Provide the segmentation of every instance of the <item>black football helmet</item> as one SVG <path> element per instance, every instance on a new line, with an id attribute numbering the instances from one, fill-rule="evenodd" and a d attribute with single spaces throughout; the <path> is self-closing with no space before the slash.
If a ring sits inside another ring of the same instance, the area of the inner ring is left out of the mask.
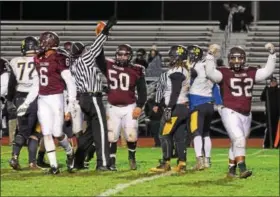
<path id="1" fill-rule="evenodd" d="M 188 56 L 189 60 L 191 63 L 200 61 L 202 59 L 203 55 L 203 50 L 197 45 L 192 45 L 187 47 L 188 52 Z"/>
<path id="2" fill-rule="evenodd" d="M 187 53 L 188 55 L 187 51 L 188 52 L 186 48 L 187 47 L 185 47 L 181 45 L 174 45 L 176 46 L 171 46 L 169 51 L 168 54 L 168 55 L 170 59 L 170 66 L 173 66 L 179 62 L 182 62 L 187 59 Z"/>
<path id="3" fill-rule="evenodd" d="M 131 46 L 127 44 L 122 44 L 124 45 L 119 45 L 117 48 L 115 55 L 115 61 L 118 66 L 128 66 L 132 59 L 133 55 L 133 51 Z"/>
<path id="4" fill-rule="evenodd" d="M 47 51 L 51 49 L 53 49 L 59 46 L 60 40 L 58 36 L 55 32 L 47 31 L 48 32 L 43 32 L 40 36 L 39 41 L 40 45 L 40 49 L 43 51 Z"/>
<path id="5" fill-rule="evenodd" d="M 245 66 L 246 60 L 246 55 L 245 50 L 241 47 L 235 47 L 231 48 L 229 53 L 228 56 L 228 60 L 230 69 L 231 69 L 238 72 L 239 71 Z"/>
<path id="6" fill-rule="evenodd" d="M 38 38 L 31 36 L 26 37 L 23 41 L 22 39 L 21 47 L 21 51 L 24 56 L 29 53 L 37 53 L 37 52 L 39 48 L 39 43 Z"/>

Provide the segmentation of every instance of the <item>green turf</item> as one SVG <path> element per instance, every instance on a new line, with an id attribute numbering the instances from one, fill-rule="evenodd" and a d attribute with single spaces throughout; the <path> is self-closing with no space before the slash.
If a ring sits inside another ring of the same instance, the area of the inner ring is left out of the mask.
<path id="1" fill-rule="evenodd" d="M 137 152 L 138 167 L 137 171 L 128 171 L 127 153 L 126 149 L 118 149 L 118 159 L 117 163 L 119 170 L 118 172 L 108 172 L 98 173 L 94 172 L 94 168 L 95 160 L 91 164 L 91 169 L 70 174 L 66 171 L 65 158 L 64 153 L 60 148 L 58 154 L 59 162 L 62 166 L 62 172 L 59 176 L 48 175 L 41 171 L 31 171 L 27 169 L 27 153 L 25 147 L 20 158 L 21 165 L 24 169 L 19 172 L 11 170 L 8 164 L 10 156 L 10 147 L 1 147 L 1 196 L 96 196 L 107 190 L 122 186 L 121 184 L 132 184 L 114 194 L 116 196 L 207 196 L 279 196 L 279 150 L 248 149 L 247 166 L 253 170 L 253 176 L 245 180 L 237 179 L 230 180 L 225 178 L 225 174 L 227 170 L 227 149 L 213 149 L 212 156 L 212 168 L 204 171 L 197 172 L 190 170 L 185 174 L 182 175 L 174 174 L 149 181 L 134 184 L 135 180 L 155 176 L 154 174 L 149 173 L 149 169 L 156 166 L 161 154 L 160 149 L 148 148 L 139 148 Z M 188 149 L 188 166 L 189 170 L 193 166 L 195 161 L 193 149 Z"/>

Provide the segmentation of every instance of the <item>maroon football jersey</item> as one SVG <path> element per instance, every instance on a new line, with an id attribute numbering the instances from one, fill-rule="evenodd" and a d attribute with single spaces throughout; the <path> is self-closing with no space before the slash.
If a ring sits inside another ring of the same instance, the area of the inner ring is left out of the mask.
<path id="1" fill-rule="evenodd" d="M 228 68 L 224 67 L 220 68 L 217 69 L 223 74 L 223 78 L 220 84 L 223 102 L 224 106 L 242 114 L 249 114 L 251 110 L 251 106 L 252 94 L 253 86 L 255 82 L 255 77 L 257 69 L 252 67 L 246 68 L 239 72 L 235 72 Z"/>
<path id="2" fill-rule="evenodd" d="M 120 67 L 116 65 L 114 60 L 110 59 L 106 59 L 107 67 L 106 75 L 109 89 L 108 94 L 108 102 L 113 105 L 128 105 L 136 102 L 136 97 L 135 93 L 136 83 L 139 78 L 143 76 L 144 76 L 144 67 L 140 65 L 136 64 L 132 64 L 126 67 Z"/>
<path id="3" fill-rule="evenodd" d="M 50 95 L 63 93 L 63 91 L 65 88 L 65 84 L 63 79 L 61 76 L 61 72 L 69 68 L 66 65 L 68 61 L 66 56 L 65 56 L 56 52 L 48 56 L 38 57 L 34 58 L 36 65 L 36 69 L 38 73 L 39 77 L 39 94 L 42 95 Z"/>

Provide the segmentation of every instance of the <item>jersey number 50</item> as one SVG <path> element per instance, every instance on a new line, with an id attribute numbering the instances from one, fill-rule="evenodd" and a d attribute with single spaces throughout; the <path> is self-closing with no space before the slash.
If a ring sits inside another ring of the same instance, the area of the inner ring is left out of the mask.
<path id="1" fill-rule="evenodd" d="M 231 78 L 230 81 L 230 85 L 233 91 L 231 92 L 233 96 L 239 97 L 243 95 L 243 91 L 245 96 L 246 97 L 252 97 L 252 96 L 253 78 L 247 78 L 243 79 L 239 78 Z"/>
<path id="2" fill-rule="evenodd" d="M 119 88 L 124 91 L 128 91 L 129 89 L 130 76 L 126 73 L 119 73 L 118 75 L 118 72 L 114 70 L 110 70 L 112 69 L 108 70 L 108 72 L 110 83 L 110 89 L 114 89 L 112 90 Z"/>

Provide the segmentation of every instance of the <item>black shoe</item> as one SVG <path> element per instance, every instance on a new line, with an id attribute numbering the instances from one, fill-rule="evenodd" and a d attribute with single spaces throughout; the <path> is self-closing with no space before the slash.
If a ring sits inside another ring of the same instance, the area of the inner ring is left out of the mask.
<path id="1" fill-rule="evenodd" d="M 55 167 L 51 167 L 48 172 L 50 174 L 51 174 L 55 175 L 60 173 L 60 171 L 58 167 L 57 168 Z"/>
<path id="2" fill-rule="evenodd" d="M 131 171 L 132 170 L 137 170 L 137 166 L 136 161 L 135 159 L 129 159 L 129 163 Z"/>
<path id="3" fill-rule="evenodd" d="M 104 166 L 97 166 L 96 169 L 96 171 L 109 171 L 110 169 L 108 167 Z"/>
<path id="4" fill-rule="evenodd" d="M 9 162 L 10 166 L 15 170 L 20 170 L 20 166 L 18 161 L 19 160 L 14 157 L 13 156 Z"/>
<path id="5" fill-rule="evenodd" d="M 110 164 L 109 169 L 112 171 L 117 171 L 116 164 L 116 158 L 115 157 L 111 157 L 110 160 Z"/>
<path id="6" fill-rule="evenodd" d="M 242 172 L 241 171 L 239 177 L 242 178 L 247 178 L 251 176 L 252 175 L 252 171 L 250 170 L 246 170 Z"/>
<path id="7" fill-rule="evenodd" d="M 43 169 L 50 168 L 50 165 L 49 164 L 44 162 L 45 161 L 41 161 L 37 160 L 37 165 L 38 167 Z"/>
<path id="8" fill-rule="evenodd" d="M 68 172 L 71 172 L 73 170 L 74 166 L 74 162 L 75 158 L 74 151 L 72 151 L 72 153 L 68 155 L 67 156 L 66 165 L 67 163 L 67 168 Z"/>
<path id="9" fill-rule="evenodd" d="M 235 178 L 236 176 L 236 165 L 234 166 L 229 166 L 229 170 L 227 174 L 227 177 L 230 178 Z"/>

